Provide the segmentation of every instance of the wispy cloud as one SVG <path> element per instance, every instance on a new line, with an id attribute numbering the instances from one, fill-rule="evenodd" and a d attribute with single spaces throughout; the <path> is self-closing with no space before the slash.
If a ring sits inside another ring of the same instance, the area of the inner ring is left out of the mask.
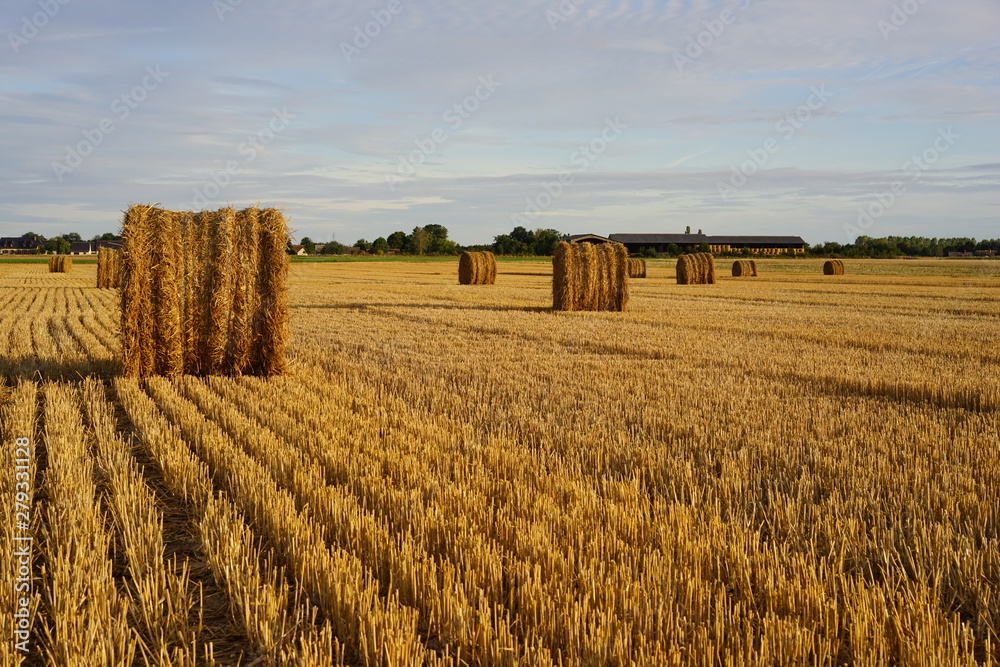
<path id="1" fill-rule="evenodd" d="M 46 229 L 94 234 L 112 229 L 128 201 L 152 201 L 179 208 L 190 204 L 193 191 L 240 156 L 239 147 L 281 108 L 295 115 L 295 121 L 240 166 L 218 203 L 268 202 L 287 207 L 300 234 L 374 237 L 432 222 L 448 225 L 453 238 L 472 244 L 510 230 L 510 218 L 609 116 L 626 118 L 630 130 L 537 219 L 564 232 L 701 228 L 719 233 L 800 233 L 810 241 L 840 239 L 842 222 L 879 183 L 890 182 L 901 164 L 943 125 L 954 125 L 965 136 L 880 223 L 880 228 L 984 236 L 997 209 L 1000 102 L 998 83 L 1000 6 L 993 0 L 971 0 L 958 11 L 948 3 L 928 2 L 886 41 L 877 23 L 892 13 L 892 3 L 717 0 L 587 0 L 553 27 L 546 11 L 559 11 L 559 2 L 401 1 L 402 8 L 358 57 L 347 63 L 338 45 L 388 6 L 386 0 L 345 3 L 234 3 L 221 22 L 210 2 L 187 0 L 158 4 L 100 0 L 68 4 L 22 49 L 0 49 L 0 234 Z M 729 201 L 721 203 L 714 184 L 773 132 L 775 121 L 802 102 L 802 92 L 822 83 L 837 91 L 832 101 Z M 443 140 L 396 192 L 387 191 L 383 176 L 442 124 L 442 112 L 469 95 L 478 77 L 493 73 L 503 88 Z M 61 184 L 50 165 L 66 156 L 140 80 L 145 67 L 159 64 L 171 75 L 108 134 Z M 725 11 L 747 5 L 686 72 L 678 72 L 673 54 Z M 13 32 L 37 10 L 37 2 L 17 0 L 0 7 L 0 25 Z"/>

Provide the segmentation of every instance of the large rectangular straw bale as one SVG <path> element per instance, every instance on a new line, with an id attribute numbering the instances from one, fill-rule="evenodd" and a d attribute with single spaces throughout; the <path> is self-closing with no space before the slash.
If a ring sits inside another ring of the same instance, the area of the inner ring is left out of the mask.
<path id="1" fill-rule="evenodd" d="M 626 309 L 629 297 L 629 268 L 627 250 L 623 245 L 615 243 L 596 245 L 588 243 L 573 243 L 559 242 L 553 257 L 553 309 L 568 311 L 622 311 Z"/>
<path id="2" fill-rule="evenodd" d="M 288 311 L 286 282 L 288 265 L 285 250 L 288 234 L 284 217 L 277 209 L 248 209 L 238 212 L 228 208 L 208 213 L 173 212 L 138 204 L 126 212 L 123 231 L 122 314 L 123 373 L 127 376 L 194 374 L 242 374 L 275 375 L 284 372 Z"/>
<path id="3" fill-rule="evenodd" d="M 116 289 L 121 287 L 121 277 L 122 263 L 121 252 L 115 248 L 103 247 L 99 247 L 98 252 L 97 287 L 100 289 Z"/>

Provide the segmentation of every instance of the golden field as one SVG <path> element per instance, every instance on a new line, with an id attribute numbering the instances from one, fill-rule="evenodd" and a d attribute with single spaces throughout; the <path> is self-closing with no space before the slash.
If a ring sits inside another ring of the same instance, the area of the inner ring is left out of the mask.
<path id="1" fill-rule="evenodd" d="M 550 263 L 499 261 L 496 285 L 458 285 L 458 261 L 292 263 L 289 373 L 281 378 L 121 378 L 118 291 L 96 288 L 96 265 L 76 262 L 68 273 L 50 274 L 44 264 L 0 264 L 0 414 L 3 589 L 16 585 L 18 536 L 32 535 L 31 644 L 24 664 L 71 665 L 1000 665 L 1000 262 L 971 260 L 847 261 L 845 276 L 822 276 L 822 260 L 758 260 L 759 278 L 729 278 L 730 261 L 719 260 L 716 285 L 675 285 L 673 262 L 650 260 L 647 279 L 632 279 L 628 312 L 553 312 Z M 13 627 L 17 595 L 0 598 L 3 665 L 18 663 Z M 26 475 L 17 478 L 16 438 L 30 438 L 34 455 Z M 31 529 L 17 528 L 18 502 L 29 508 Z"/>

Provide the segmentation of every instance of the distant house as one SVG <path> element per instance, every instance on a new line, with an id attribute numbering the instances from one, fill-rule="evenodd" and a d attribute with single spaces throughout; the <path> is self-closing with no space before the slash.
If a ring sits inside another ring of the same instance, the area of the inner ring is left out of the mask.
<path id="1" fill-rule="evenodd" d="M 29 254 L 34 253 L 41 243 L 35 239 L 16 237 L 2 237 L 0 240 L 0 254 Z"/>
<path id="2" fill-rule="evenodd" d="M 106 248 L 121 249 L 123 244 L 123 240 L 100 240 L 96 241 L 90 241 L 72 242 L 70 253 L 74 255 L 94 255 L 98 253 L 99 248 Z"/>
<path id="3" fill-rule="evenodd" d="M 292 245 L 293 254 L 300 256 L 305 256 L 308 254 L 305 249 L 304 245 Z"/>
<path id="4" fill-rule="evenodd" d="M 706 243 L 712 253 L 740 252 L 746 249 L 755 254 L 774 255 L 791 252 L 796 254 L 805 252 L 806 242 L 799 236 L 712 236 L 701 234 L 623 234 L 609 234 L 609 240 L 624 244 L 631 254 L 636 254 L 645 249 L 651 249 L 657 252 L 664 252 L 669 245 L 675 245 L 682 248 L 693 248 Z"/>

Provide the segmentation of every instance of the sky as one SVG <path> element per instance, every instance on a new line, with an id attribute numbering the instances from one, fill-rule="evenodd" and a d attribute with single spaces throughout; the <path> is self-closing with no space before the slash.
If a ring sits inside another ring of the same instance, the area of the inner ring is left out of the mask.
<path id="1" fill-rule="evenodd" d="M 366 0 L 350 3 L 254 0 L 113 1 L 109 0 L 4 0 L 0 14 L 0 236 L 77 232 L 86 237 L 117 229 L 129 203 L 153 203 L 178 211 L 259 205 L 284 207 L 295 237 L 351 243 L 433 223 L 444 225 L 459 244 L 487 243 L 518 225 L 572 233 L 684 232 L 802 236 L 808 243 L 849 242 L 859 235 L 1000 238 L 1000 2 L 925 0 L 667 0 L 464 0 Z"/>

